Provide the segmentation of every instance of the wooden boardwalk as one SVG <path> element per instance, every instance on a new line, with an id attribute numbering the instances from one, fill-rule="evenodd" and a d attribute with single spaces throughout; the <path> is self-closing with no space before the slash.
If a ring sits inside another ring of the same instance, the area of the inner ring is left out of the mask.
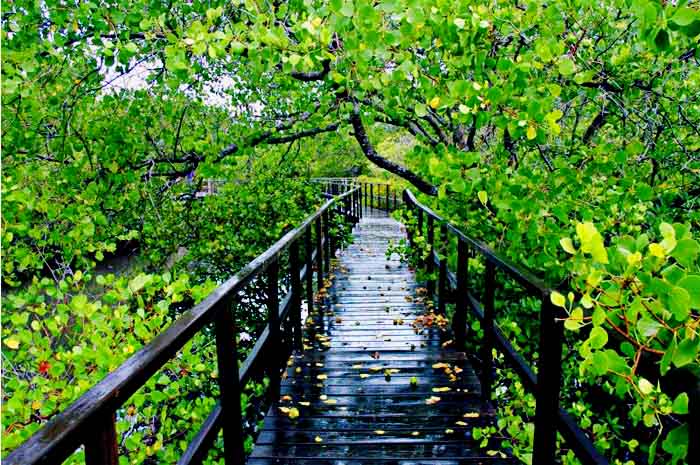
<path id="1" fill-rule="evenodd" d="M 354 243 L 342 252 L 335 269 L 333 283 L 319 309 L 307 322 L 303 354 L 290 359 L 281 387 L 280 398 L 270 408 L 248 463 L 252 465 L 313 463 L 318 464 L 493 464 L 517 463 L 502 453 L 481 449 L 471 435 L 471 428 L 493 422 L 493 410 L 485 407 L 481 400 L 479 381 L 465 354 L 452 348 L 450 331 L 446 324 L 429 311 L 413 273 L 394 256 L 388 261 L 385 254 L 390 240 L 398 241 L 405 234 L 401 225 L 381 211 L 369 210 L 354 231 Z"/>

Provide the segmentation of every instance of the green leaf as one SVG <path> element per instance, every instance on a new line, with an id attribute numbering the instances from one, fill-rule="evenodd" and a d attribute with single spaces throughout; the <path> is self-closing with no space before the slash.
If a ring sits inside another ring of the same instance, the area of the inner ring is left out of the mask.
<path id="1" fill-rule="evenodd" d="M 566 237 L 561 239 L 560 240 L 560 244 L 565 252 L 566 252 L 570 254 L 576 254 L 576 250 L 573 244 L 573 242 L 570 237 Z"/>
<path id="2" fill-rule="evenodd" d="M 652 337 L 656 335 L 663 326 L 658 322 L 647 317 L 644 317 L 637 322 L 637 328 L 644 337 Z"/>
<path id="3" fill-rule="evenodd" d="M 132 293 L 136 293 L 143 289 L 146 285 L 152 281 L 153 276 L 142 273 L 132 279 L 129 283 L 129 289 Z"/>
<path id="4" fill-rule="evenodd" d="M 672 407 L 672 412 L 676 414 L 688 414 L 688 406 L 689 398 L 687 393 L 683 392 L 683 393 L 679 394 L 673 402 Z"/>
<path id="5" fill-rule="evenodd" d="M 679 281 L 678 280 L 677 286 L 686 290 L 690 298 L 689 304 L 691 308 L 696 309 L 700 309 L 700 275 L 693 274 L 685 277 Z"/>
<path id="6" fill-rule="evenodd" d="M 688 7 L 680 7 L 675 13 L 670 20 L 676 24 L 680 26 L 687 26 L 697 19 L 700 19 L 700 15 L 697 11 L 692 9 Z"/>
<path id="7" fill-rule="evenodd" d="M 671 256 L 677 260 L 681 264 L 686 267 L 692 267 L 700 253 L 700 244 L 694 240 L 689 238 L 685 238 L 678 241 L 671 254 Z"/>
<path id="8" fill-rule="evenodd" d="M 560 293 L 556 291 L 552 291 L 550 295 L 550 299 L 551 303 L 558 307 L 565 308 L 566 304 L 566 300 L 564 296 Z"/>
<path id="9" fill-rule="evenodd" d="M 568 57 L 560 59 L 558 67 L 559 73 L 564 76 L 570 76 L 576 72 L 576 66 L 571 58 Z"/>
<path id="10" fill-rule="evenodd" d="M 416 116 L 421 117 L 423 117 L 427 115 L 427 107 L 425 104 L 419 103 L 415 105 L 415 112 Z"/>
<path id="11" fill-rule="evenodd" d="M 124 49 L 133 55 L 137 53 L 138 53 L 139 49 L 137 44 L 133 42 L 128 42 L 124 47 Z"/>
<path id="12" fill-rule="evenodd" d="M 688 316 L 690 312 L 690 294 L 682 287 L 678 286 L 673 288 L 669 294 L 668 298 L 669 310 L 673 313 L 676 320 L 683 322 Z"/>
<path id="13" fill-rule="evenodd" d="M 592 348 L 596 349 L 600 349 L 606 345 L 608 341 L 608 335 L 604 328 L 599 326 L 593 328 L 590 335 L 588 340 Z"/>
<path id="14" fill-rule="evenodd" d="M 571 330 L 578 330 L 582 326 L 583 322 L 583 311 L 581 307 L 576 307 L 571 313 L 571 315 L 565 320 L 564 325 L 566 329 Z"/>
<path id="15" fill-rule="evenodd" d="M 673 364 L 679 368 L 696 361 L 700 339 L 696 337 L 693 341 L 689 337 L 679 343 L 673 355 Z"/>
<path id="16" fill-rule="evenodd" d="M 488 201 L 488 196 L 486 192 L 484 191 L 479 191 L 477 194 L 479 200 L 482 204 L 482 205 L 486 206 Z"/>
<path id="17" fill-rule="evenodd" d="M 653 390 L 654 388 L 653 384 L 646 379 L 642 377 L 641 376 L 638 382 L 638 386 L 641 393 L 645 395 L 649 395 Z"/>
<path id="18" fill-rule="evenodd" d="M 672 455 L 671 459 L 673 464 L 686 457 L 688 448 L 689 437 L 688 424 L 684 424 L 677 427 L 670 431 L 665 439 L 662 443 L 662 449 Z"/>

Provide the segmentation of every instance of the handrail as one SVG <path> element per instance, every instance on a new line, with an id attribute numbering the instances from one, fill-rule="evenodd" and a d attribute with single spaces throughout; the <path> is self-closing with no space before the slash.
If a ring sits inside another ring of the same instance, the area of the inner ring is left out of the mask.
<path id="1" fill-rule="evenodd" d="M 569 414 L 559 406 L 562 363 L 563 321 L 565 315 L 550 303 L 550 289 L 538 278 L 528 271 L 523 270 L 482 242 L 468 236 L 428 207 L 419 202 L 408 188 L 403 194 L 405 205 L 417 212 L 417 230 L 423 235 L 423 215 L 426 216 L 430 251 L 425 266 L 432 271 L 437 264 L 440 268 L 438 288 L 439 292 L 438 311 L 444 311 L 448 293 L 452 296 L 456 305 L 452 323 L 456 344 L 463 347 L 466 335 L 466 313 L 468 308 L 479 320 L 484 333 L 484 338 L 480 352 L 482 360 L 481 375 L 482 393 L 486 402 L 491 400 L 494 366 L 492 352 L 494 348 L 503 353 L 507 362 L 511 364 L 527 389 L 535 392 L 536 401 L 533 464 L 555 464 L 556 446 L 556 433 L 560 432 L 580 460 L 587 465 L 608 465 L 608 460 L 598 452 L 592 442 Z M 539 365 L 537 374 L 507 339 L 495 323 L 494 297 L 496 284 L 495 273 L 499 269 L 526 289 L 529 294 L 541 300 L 540 314 Z M 468 289 L 468 261 L 470 250 L 484 257 L 486 261 L 484 303 L 480 302 Z M 449 233 L 457 237 L 457 275 L 448 270 L 446 258 L 439 259 L 435 251 L 434 227 L 436 223 L 440 225 L 439 247 L 446 247 Z M 434 293 L 434 283 L 428 283 L 428 293 Z M 409 233 L 409 239 L 413 244 L 413 235 Z"/>
<path id="2" fill-rule="evenodd" d="M 499 255 L 486 244 L 465 234 L 456 227 L 448 222 L 428 207 L 420 203 L 411 191 L 407 189 L 404 194 L 408 199 L 407 204 L 413 204 L 420 207 L 427 215 L 439 223 L 446 223 L 447 229 L 451 232 L 459 239 L 467 243 L 493 263 L 498 268 L 507 273 L 522 285 L 532 291 L 547 297 L 550 291 L 543 281 L 536 277 L 531 272 L 519 268 L 509 260 Z"/>
<path id="3" fill-rule="evenodd" d="M 608 465 L 608 460 L 597 451 L 593 443 L 568 412 L 559 406 L 561 375 L 561 359 L 563 339 L 563 320 L 566 315 L 558 308 L 551 305 L 549 298 L 551 291 L 540 279 L 501 256 L 486 244 L 468 236 L 428 207 L 418 201 L 410 190 L 405 190 L 403 196 L 407 207 L 417 211 L 417 231 L 423 232 L 423 214 L 427 221 L 427 240 L 430 250 L 425 265 L 429 271 L 434 271 L 435 266 L 440 266 L 438 311 L 444 311 L 445 301 L 449 299 L 456 304 L 452 324 L 457 345 L 464 345 L 467 308 L 475 315 L 484 331 L 484 341 L 482 345 L 482 391 L 486 400 L 490 400 L 493 364 L 491 353 L 494 348 L 500 351 L 519 376 L 525 388 L 536 393 L 535 441 L 533 455 L 533 464 L 553 464 L 556 448 L 556 432 L 558 431 L 583 463 L 589 465 Z M 517 282 L 533 296 L 541 299 L 539 352 L 540 358 L 538 375 L 517 351 L 495 323 L 493 302 L 495 285 L 494 274 L 495 270 L 500 270 Z M 692 376 L 684 383 L 690 396 L 689 409 L 689 435 L 688 464 L 700 461 L 700 441 L 694 438 L 700 437 L 700 378 Z M 484 257 L 486 261 L 485 301 L 482 305 L 469 289 L 467 279 L 470 249 Z M 447 259 L 436 254 L 434 229 L 437 222 L 440 226 L 439 246 L 446 247 L 448 232 L 457 237 L 457 274 L 447 269 Z M 435 294 L 435 284 L 431 278 L 426 286 L 430 295 Z M 412 242 L 412 235 L 409 229 L 409 238 Z"/>
<path id="4" fill-rule="evenodd" d="M 252 375 L 254 366 L 265 360 L 260 355 L 268 344 L 278 344 L 280 321 L 289 316 L 294 334 L 294 346 L 301 349 L 301 330 L 300 311 L 303 279 L 307 279 L 307 296 L 311 291 L 310 287 L 313 260 L 317 265 L 318 282 L 322 283 L 323 272 L 329 273 L 329 259 L 338 240 L 329 233 L 329 223 L 339 214 L 354 225 L 362 214 L 359 186 L 327 201 L 314 213 L 222 284 L 201 302 L 183 314 L 152 341 L 128 359 L 45 425 L 2 461 L 9 465 L 59 464 L 79 447 L 85 445 L 86 464 L 118 465 L 115 412 L 199 331 L 211 321 L 215 322 L 217 354 L 220 389 L 220 401 L 207 419 L 180 463 L 196 463 L 204 457 L 203 451 L 210 448 L 222 426 L 224 431 L 224 453 L 227 463 L 241 463 L 243 459 L 243 435 L 241 429 L 240 392 Z M 239 370 L 236 358 L 235 324 L 229 306 L 238 292 L 264 272 L 273 277 L 276 294 L 279 255 L 288 248 L 290 252 L 291 290 L 279 305 L 277 298 L 269 299 L 268 306 L 270 322 Z M 305 264 L 303 268 L 299 262 L 299 239 L 305 235 Z M 316 233 L 315 250 L 311 250 L 311 237 L 314 226 Z M 281 367 L 268 367 L 272 373 Z"/>
<path id="5" fill-rule="evenodd" d="M 337 178 L 329 177 L 311 178 L 312 182 L 323 184 L 326 195 L 335 195 L 348 189 L 359 186 L 361 190 L 362 205 L 367 208 L 372 208 L 386 211 L 388 212 L 397 209 L 401 203 L 401 197 L 397 195 L 397 191 L 391 187 L 389 182 L 384 183 L 361 181 L 356 178 L 349 178 L 341 177 Z"/>

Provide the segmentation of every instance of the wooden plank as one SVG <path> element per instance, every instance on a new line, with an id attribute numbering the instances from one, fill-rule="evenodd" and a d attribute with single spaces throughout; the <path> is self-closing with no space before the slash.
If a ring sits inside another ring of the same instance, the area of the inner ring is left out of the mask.
<path id="1" fill-rule="evenodd" d="M 453 338 L 450 327 L 413 328 L 412 322 L 428 313 L 425 307 L 415 295 L 419 287 L 412 272 L 397 260 L 387 260 L 385 251 L 390 240 L 399 240 L 405 234 L 397 222 L 374 215 L 364 215 L 354 232 L 354 243 L 339 253 L 337 267 L 329 273 L 334 279 L 329 295 L 319 310 L 307 323 L 303 341 L 306 351 L 290 359 L 277 401 L 270 407 L 249 463 L 353 463 L 412 463 L 515 463 L 487 453 L 471 438 L 472 427 L 491 425 L 494 420 L 494 410 L 482 402 L 480 382 L 465 353 L 443 344 Z M 295 407 L 300 414 L 291 420 L 284 412 Z"/>

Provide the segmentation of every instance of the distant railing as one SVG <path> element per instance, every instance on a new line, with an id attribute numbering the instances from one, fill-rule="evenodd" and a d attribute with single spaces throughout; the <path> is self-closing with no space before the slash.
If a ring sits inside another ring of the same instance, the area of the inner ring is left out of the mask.
<path id="1" fill-rule="evenodd" d="M 427 293 L 432 296 L 436 293 L 434 273 L 437 266 L 438 312 L 444 314 L 447 301 L 455 303 L 452 325 L 456 344 L 463 348 L 465 342 L 467 322 L 467 308 L 479 321 L 484 334 L 480 349 L 481 367 L 481 386 L 484 400 L 491 401 L 494 368 L 493 349 L 498 349 L 516 372 L 527 389 L 535 393 L 536 403 L 533 460 L 534 465 L 559 463 L 555 460 L 556 450 L 556 436 L 558 431 L 584 465 L 608 465 L 608 460 L 597 451 L 594 445 L 570 414 L 559 406 L 562 370 L 563 321 L 567 316 L 562 309 L 553 305 L 550 299 L 551 290 L 539 279 L 502 257 L 484 243 L 468 236 L 426 206 L 419 202 L 410 190 L 404 190 L 403 195 L 406 208 L 416 214 L 417 230 L 426 240 L 429 252 L 424 264 L 428 272 Z M 495 323 L 496 271 L 521 285 L 530 296 L 540 299 L 541 303 L 539 318 L 540 325 L 538 374 L 506 338 Z M 689 446 L 687 464 L 700 463 L 700 380 L 691 376 L 690 384 L 681 387 L 689 391 Z M 485 258 L 485 268 L 483 288 L 483 302 L 479 302 L 468 286 L 468 260 L 471 255 Z M 457 267 L 456 274 L 448 269 L 446 252 L 451 235 L 457 239 Z M 409 241 L 413 245 L 413 231 L 409 230 Z M 435 235 L 435 227 L 439 227 L 439 237 Z"/>
<path id="2" fill-rule="evenodd" d="M 116 428 L 116 411 L 197 333 L 213 321 L 214 325 L 220 390 L 219 401 L 179 461 L 179 465 L 202 463 L 219 432 L 223 428 L 225 464 L 244 464 L 244 436 L 242 428 L 241 390 L 255 373 L 264 372 L 269 375 L 271 399 L 279 396 L 281 369 L 286 358 L 280 347 L 284 339 L 296 350 L 302 350 L 301 302 L 304 294 L 310 310 L 313 303 L 313 264 L 316 263 L 317 289 L 323 288 L 323 275 L 330 271 L 330 258 L 338 244 L 338 238 L 330 232 L 336 229 L 330 226 L 338 216 L 355 225 L 362 214 L 360 188 L 354 187 L 329 200 L 315 213 L 221 285 L 199 304 L 183 314 L 156 338 L 104 378 L 61 413 L 57 415 L 2 461 L 4 465 L 60 464 L 81 446 L 85 446 L 85 460 L 88 465 L 118 465 L 118 440 Z M 264 274 L 267 285 L 268 323 L 252 350 L 239 369 L 236 357 L 236 326 L 230 304 L 245 295 L 245 286 Z M 290 291 L 280 300 L 279 296 L 280 256 L 286 249 L 289 253 Z M 288 319 L 283 335 L 279 327 Z"/>
<path id="3" fill-rule="evenodd" d="M 382 183 L 361 181 L 356 178 L 344 178 L 322 177 L 320 178 L 312 178 L 312 182 L 320 183 L 324 185 L 324 191 L 329 195 L 336 195 L 354 187 L 359 187 L 361 191 L 363 206 L 367 208 L 373 208 L 386 211 L 392 211 L 398 208 L 403 202 L 395 189 L 393 189 L 389 183 Z"/>

